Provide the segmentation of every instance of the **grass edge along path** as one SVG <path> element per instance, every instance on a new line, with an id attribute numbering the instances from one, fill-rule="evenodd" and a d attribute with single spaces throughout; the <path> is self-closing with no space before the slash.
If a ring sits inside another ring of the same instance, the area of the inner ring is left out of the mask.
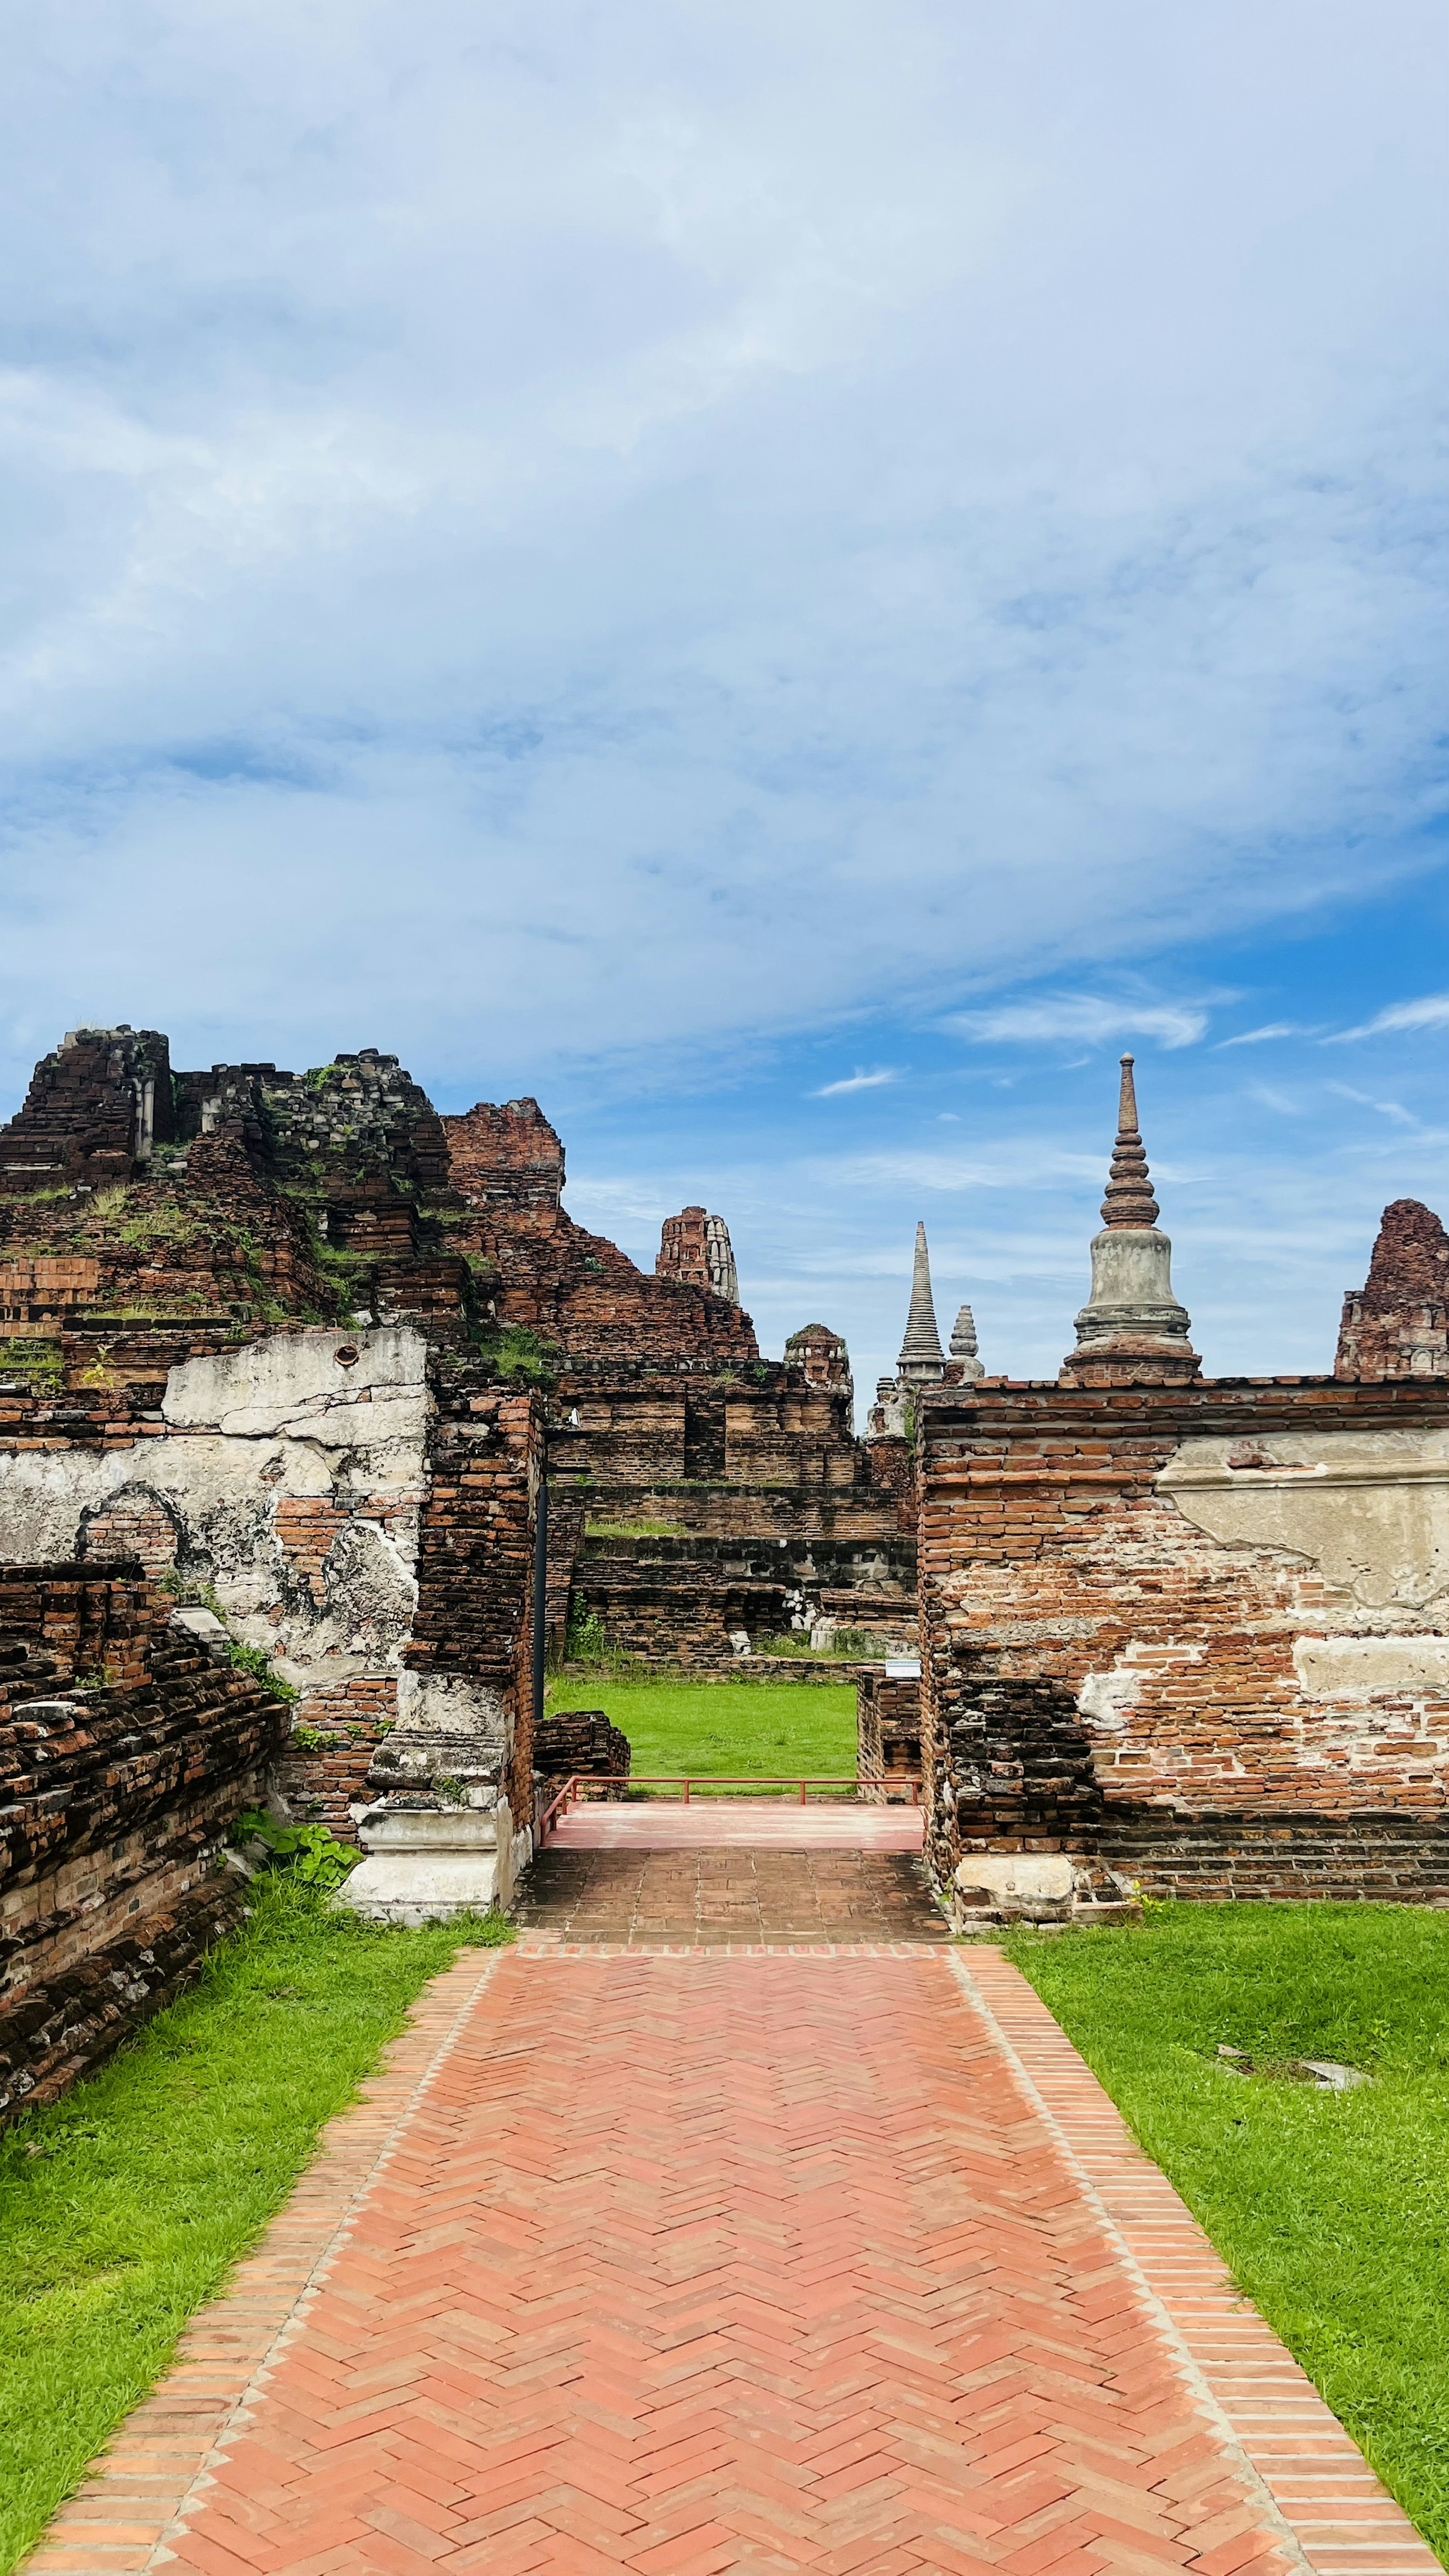
<path id="1" fill-rule="evenodd" d="M 0 2572 L 15 2568 L 111 2433 L 161 2376 L 189 2319 L 213 2296 L 289 2195 L 329 2120 L 352 2099 L 425 1985 L 465 1946 L 504 1944 L 512 1935 L 500 1916 L 409 1931 L 376 1928 L 296 1882 L 275 1874 L 256 1881 L 251 1920 L 210 1954 L 195 1985 L 111 2060 L 48 2108 L 22 2116 L 0 2143 Z"/>
<path id="2" fill-rule="evenodd" d="M 1449 2035 L 1449 1915 L 1412 1908 L 1324 1904 L 1183 1904 L 1149 1904 L 1145 1924 L 1130 1930 L 1011 1936 L 1005 1948 L 1103 2084 L 1138 2141 L 1176 2187 L 1242 2289 L 1288 2347 L 1428 2543 L 1449 2566 Z M 1290 2058 L 1345 2062 L 1374 2080 L 1345 2094 L 1326 2093 L 1277 2073 Z M 1269 2071 L 1243 2076 L 1217 2051 L 1236 2047 Z"/>

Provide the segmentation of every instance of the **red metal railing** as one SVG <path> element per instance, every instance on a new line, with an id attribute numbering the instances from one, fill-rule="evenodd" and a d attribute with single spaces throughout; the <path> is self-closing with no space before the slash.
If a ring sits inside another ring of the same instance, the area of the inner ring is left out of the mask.
<path id="1" fill-rule="evenodd" d="M 798 1804 L 806 1805 L 808 1792 L 844 1791 L 874 1793 L 874 1799 L 908 1792 L 912 1807 L 920 1804 L 922 1781 L 920 1774 L 892 1771 L 877 1775 L 808 1775 L 802 1778 L 786 1778 L 769 1775 L 647 1775 L 636 1773 L 611 1777 L 572 1775 L 541 1817 L 539 1836 L 541 1847 L 557 1818 L 576 1803 L 590 1798 L 626 1800 L 635 1789 L 673 1788 L 681 1793 L 683 1804 L 691 1804 L 691 1790 L 709 1793 L 720 1789 L 799 1790 Z"/>

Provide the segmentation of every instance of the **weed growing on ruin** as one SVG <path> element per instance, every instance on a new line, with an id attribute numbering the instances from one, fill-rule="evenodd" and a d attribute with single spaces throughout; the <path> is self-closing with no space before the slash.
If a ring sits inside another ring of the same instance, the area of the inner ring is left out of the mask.
<path id="1" fill-rule="evenodd" d="M 294 1876 L 268 1875 L 253 1884 L 253 1920 L 211 1954 L 195 1992 L 151 2023 L 130 2048 L 48 2110 L 28 2114 L 0 2142 L 0 2377 L 8 2397 L 0 2432 L 0 2570 L 13 2569 L 114 2426 L 166 2367 L 178 2334 L 287 2197 L 325 2122 L 351 2098 L 422 1987 L 463 1945 L 505 1943 L 512 1934 L 499 1916 L 406 1932 L 374 1928 Z"/>
<path id="2" fill-rule="evenodd" d="M 480 1345 L 500 1375 L 547 1387 L 553 1384 L 557 1376 L 560 1356 L 554 1346 L 544 1344 L 530 1328 L 510 1324 L 488 1330 Z"/>
<path id="3" fill-rule="evenodd" d="M 301 1882 L 322 1890 L 333 1890 L 340 1886 L 361 1857 L 356 1847 L 342 1843 L 325 1824 L 284 1824 L 265 1810 L 249 1810 L 238 1818 L 232 1839 L 242 1848 L 262 1844 L 270 1867 L 283 1870 Z M 258 1857 L 253 1847 L 250 1857 Z"/>
<path id="4" fill-rule="evenodd" d="M 245 1645 L 228 1638 L 227 1647 L 229 1659 L 234 1668 L 255 1680 L 273 1696 L 290 1704 L 298 1701 L 300 1694 L 296 1687 L 283 1679 L 275 1670 L 264 1649 Z"/>
<path id="5" fill-rule="evenodd" d="M 1449 2305 L 1449 1915 L 1413 1909 L 1315 1903 L 1267 1905 L 1154 1904 L 1133 1931 L 1013 1937 L 1012 1953 L 1201 2222 L 1238 2281 L 1291 2349 L 1433 2547 L 1449 2559 L 1449 2353 L 1442 2324 Z M 1264 2063 L 1326 2058 L 1371 2073 L 1373 2082 L 1339 2094 L 1296 2083 L 1245 2081 L 1218 2052 L 1228 2047 Z"/>
<path id="6" fill-rule="evenodd" d="M 206 1229 L 196 1213 L 175 1203 L 158 1205 L 123 1221 L 118 1231 L 120 1241 L 132 1249 L 145 1249 L 160 1243 L 178 1244 L 195 1242 L 204 1239 Z"/>

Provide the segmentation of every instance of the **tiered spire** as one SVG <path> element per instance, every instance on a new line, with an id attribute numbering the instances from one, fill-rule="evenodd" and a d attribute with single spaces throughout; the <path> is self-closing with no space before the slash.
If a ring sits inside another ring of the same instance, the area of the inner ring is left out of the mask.
<path id="1" fill-rule="evenodd" d="M 1156 1224 L 1160 1210 L 1154 1197 L 1138 1123 L 1132 1055 L 1124 1054 L 1121 1058 L 1118 1129 L 1101 1216 L 1108 1229 L 1150 1227 Z"/>
<path id="2" fill-rule="evenodd" d="M 1076 1346 L 1059 1373 L 1066 1384 L 1188 1383 L 1197 1377 L 1200 1363 L 1189 1342 L 1190 1318 L 1171 1290 L 1171 1240 L 1157 1228 L 1158 1211 L 1138 1124 L 1132 1056 L 1121 1057 L 1118 1129 L 1102 1211 L 1103 1225 L 1091 1243 L 1091 1292 L 1076 1320 Z"/>
<path id="3" fill-rule="evenodd" d="M 898 1375 L 920 1381 L 939 1378 L 945 1364 L 938 1331 L 931 1286 L 927 1240 L 923 1222 L 917 1222 L 912 1291 L 906 1328 L 898 1360 Z"/>

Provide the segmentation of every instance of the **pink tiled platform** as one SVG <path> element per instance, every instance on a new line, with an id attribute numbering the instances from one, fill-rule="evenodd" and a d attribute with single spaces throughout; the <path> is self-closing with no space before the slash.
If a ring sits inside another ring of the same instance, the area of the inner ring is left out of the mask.
<path id="1" fill-rule="evenodd" d="M 916 1854 L 923 1848 L 923 1810 L 904 1803 L 874 1806 L 851 1802 L 780 1800 L 752 1797 L 738 1800 L 709 1796 L 694 1800 L 587 1801 L 570 1810 L 549 1833 L 548 1850 L 692 1850 L 710 1847 L 751 1847 L 769 1851 L 843 1849 Z"/>

